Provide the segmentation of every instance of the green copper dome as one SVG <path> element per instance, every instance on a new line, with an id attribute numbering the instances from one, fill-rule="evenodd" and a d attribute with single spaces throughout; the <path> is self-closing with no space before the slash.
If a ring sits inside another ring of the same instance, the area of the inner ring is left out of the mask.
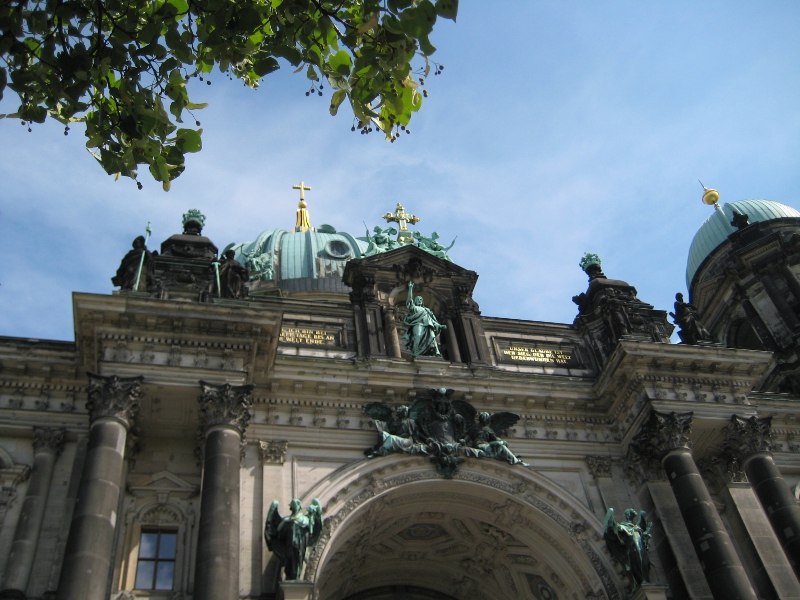
<path id="1" fill-rule="evenodd" d="M 349 291 L 340 281 L 347 260 L 362 257 L 368 244 L 347 233 L 337 231 L 329 225 L 322 225 L 315 230 L 299 231 L 288 231 L 279 228 L 262 232 L 255 241 L 232 245 L 236 259 L 248 269 L 251 278 L 250 293 L 278 288 L 295 293 L 305 293 L 345 292 Z"/>
<path id="2" fill-rule="evenodd" d="M 724 204 L 721 209 L 725 217 L 716 209 L 701 226 L 695 235 L 690 247 L 686 275 L 687 290 L 689 289 L 694 276 L 704 260 L 736 230 L 730 223 L 733 217 L 734 210 L 747 215 L 750 224 L 782 218 L 800 218 L 800 211 L 780 203 L 761 199 L 753 199 Z"/>

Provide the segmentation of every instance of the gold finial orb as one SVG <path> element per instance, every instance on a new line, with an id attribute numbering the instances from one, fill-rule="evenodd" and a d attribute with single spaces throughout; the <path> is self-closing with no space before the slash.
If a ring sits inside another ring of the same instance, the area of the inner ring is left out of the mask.
<path id="1" fill-rule="evenodd" d="M 712 206 L 718 203 L 720 196 L 719 192 L 717 190 L 704 187 L 704 192 L 702 198 L 702 202 L 707 205 Z"/>

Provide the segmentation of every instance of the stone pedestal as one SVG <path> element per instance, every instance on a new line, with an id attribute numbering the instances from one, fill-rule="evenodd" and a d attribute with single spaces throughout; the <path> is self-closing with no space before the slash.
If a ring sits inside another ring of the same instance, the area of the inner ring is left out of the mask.
<path id="1" fill-rule="evenodd" d="M 313 583 L 302 581 L 285 581 L 280 584 L 284 600 L 310 600 L 312 596 L 314 587 Z"/>
<path id="2" fill-rule="evenodd" d="M 34 558 L 42 525 L 56 459 L 62 450 L 64 442 L 65 430 L 61 429 L 34 427 L 34 462 L 29 484 L 15 532 L 6 569 L 6 573 L 0 598 L 26 597 L 23 592 L 27 589 L 34 562 Z"/>
<path id="3" fill-rule="evenodd" d="M 204 462 L 198 535 L 194 600 L 218 600 L 239 598 L 240 501 L 240 467 L 241 445 L 245 429 L 250 418 L 250 393 L 253 386 L 214 385 L 201 382 L 203 394 L 200 398 L 201 427 L 204 437 Z"/>
<path id="4" fill-rule="evenodd" d="M 666 595 L 669 588 L 666 586 L 651 583 L 649 584 L 644 584 L 635 591 L 631 597 L 631 600 L 666 600 L 667 596 Z"/>
<path id="5" fill-rule="evenodd" d="M 117 515 L 127 435 L 140 406 L 142 377 L 131 378 L 107 377 L 90 374 L 88 409 L 90 413 L 91 424 L 87 453 L 66 546 L 58 590 L 58 600 L 106 600 Z"/>

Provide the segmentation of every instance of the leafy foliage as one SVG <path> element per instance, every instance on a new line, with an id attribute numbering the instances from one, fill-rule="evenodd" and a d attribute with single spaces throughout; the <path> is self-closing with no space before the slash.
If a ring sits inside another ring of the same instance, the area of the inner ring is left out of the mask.
<path id="1" fill-rule="evenodd" d="M 167 190 L 171 181 L 183 172 L 185 154 L 201 150 L 201 130 L 191 111 L 207 106 L 190 101 L 186 85 L 193 76 L 205 81 L 215 67 L 255 89 L 264 77 L 286 63 L 305 73 L 310 82 L 309 93 L 322 95 L 323 81 L 333 88 L 329 112 L 334 115 L 347 98 L 362 134 L 380 128 L 392 142 L 422 104 L 418 87 L 433 67 L 436 74 L 442 67 L 428 59 L 435 51 L 428 38 L 438 17 L 456 19 L 457 0 L 8 0 L 0 4 L 0 98 L 7 87 L 17 93 L 21 102 L 17 113 L 2 116 L 18 118 L 25 123 L 43 123 L 49 115 L 65 125 L 65 136 L 72 122 L 84 122 L 88 148 L 108 173 L 137 179 L 137 166 L 147 165 L 152 176 Z M 187 113 L 192 117 L 197 128 L 180 126 Z"/>

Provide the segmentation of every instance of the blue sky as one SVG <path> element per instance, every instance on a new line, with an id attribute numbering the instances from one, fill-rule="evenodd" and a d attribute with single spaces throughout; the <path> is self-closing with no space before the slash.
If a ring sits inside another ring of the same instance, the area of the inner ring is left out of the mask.
<path id="1" fill-rule="evenodd" d="M 14 121 L 0 121 L 0 233 L 5 257 L 0 268 L 0 335 L 73 340 L 71 292 L 111 293 L 110 279 L 133 239 L 152 221 L 151 249 L 180 229 L 181 213 L 197 207 L 208 216 L 204 232 L 219 246 L 255 239 L 263 229 L 293 226 L 298 193 L 290 187 L 302 179 L 313 188 L 307 195 L 313 225 L 326 223 L 359 236 L 399 202 L 422 219 L 416 227 L 427 235 L 436 230 L 447 243 L 457 235 L 451 258 L 480 275 L 475 294 L 483 315 L 571 323 L 577 311 L 570 297 L 586 289 L 586 277 L 577 265 L 584 251 L 599 253 L 607 276 L 628 281 L 638 289 L 640 300 L 671 310 L 675 292 L 685 292 L 686 255 L 693 235 L 712 210 L 700 203 L 700 180 L 721 192 L 723 201 L 765 197 L 800 209 L 800 3 L 795 1 L 613 2 L 511 0 L 500 3 L 462 1 L 458 22 L 440 21 L 431 37 L 445 72 L 428 80 L 429 97 L 401 141 L 389 145 L 379 136 L 350 133 L 351 119 L 344 105 L 336 118 L 327 115 L 328 97 L 305 97 L 306 79 L 288 69 L 273 73 L 255 93 L 220 75 L 194 90 L 193 100 L 211 103 L 197 114 L 204 127 L 204 151 L 189 157 L 187 170 L 166 194 L 145 175 L 141 192 L 130 180 L 108 178 L 85 150 L 82 130 L 75 126 L 66 138 L 56 122 L 29 132 Z M 0 113 L 15 109 L 9 92 Z"/>

